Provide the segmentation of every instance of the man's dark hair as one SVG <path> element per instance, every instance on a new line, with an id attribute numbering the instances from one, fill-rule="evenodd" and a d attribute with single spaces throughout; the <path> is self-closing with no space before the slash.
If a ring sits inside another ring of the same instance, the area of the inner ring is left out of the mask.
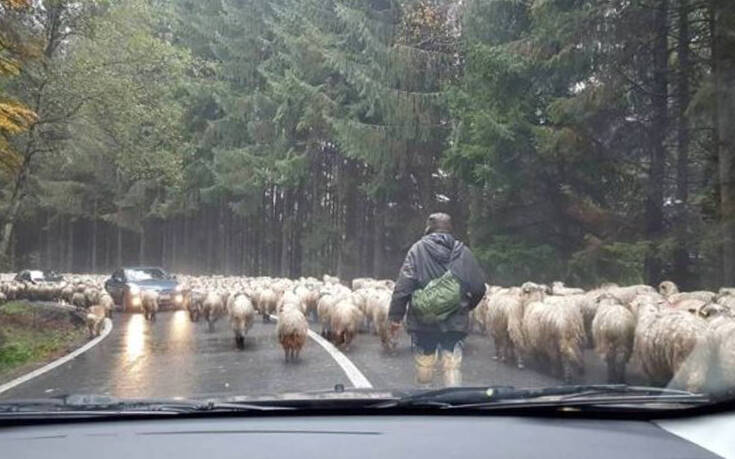
<path id="1" fill-rule="evenodd" d="M 451 216 L 445 213 L 433 213 L 428 217 L 424 234 L 427 235 L 433 233 L 451 233 L 452 229 Z"/>

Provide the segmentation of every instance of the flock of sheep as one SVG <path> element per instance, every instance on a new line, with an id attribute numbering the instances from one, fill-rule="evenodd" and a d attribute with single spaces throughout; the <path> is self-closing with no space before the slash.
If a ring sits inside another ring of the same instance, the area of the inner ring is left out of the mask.
<path id="1" fill-rule="evenodd" d="M 387 351 L 395 350 L 397 343 L 389 331 L 388 312 L 394 281 L 363 278 L 352 280 L 352 289 L 342 285 L 338 278 L 326 275 L 322 279 L 306 278 L 295 280 L 264 277 L 180 276 L 182 303 L 192 322 L 207 321 L 209 331 L 214 331 L 216 323 L 221 319 L 227 319 L 233 331 L 236 348 L 245 348 L 245 337 L 259 314 L 264 322 L 277 321 L 276 332 L 287 362 L 297 360 L 307 340 L 309 328 L 308 318 L 321 324 L 322 336 L 346 351 L 359 331 L 372 327 Z M 14 281 L 0 282 L 0 301 L 19 299 L 62 302 L 84 309 L 90 336 L 98 336 L 105 317 L 111 317 L 115 302 L 103 288 L 104 277 L 93 275 L 68 275 L 69 282 L 36 284 Z M 158 294 L 151 290 L 141 290 L 140 295 L 140 308 L 146 320 L 155 320 L 159 307 Z"/>
<path id="2" fill-rule="evenodd" d="M 700 391 L 714 384 L 721 389 L 735 389 L 735 288 L 722 288 L 717 293 L 708 291 L 680 292 L 674 283 L 665 280 L 656 288 L 646 285 L 622 286 L 607 284 L 590 291 L 566 287 L 560 282 L 547 285 L 528 282 L 519 287 L 487 286 L 486 295 L 471 315 L 472 332 L 485 334 L 495 342 L 496 359 L 523 368 L 529 360 L 539 367 L 546 365 L 551 373 L 570 383 L 584 371 L 583 352 L 592 347 L 607 367 L 609 382 L 624 382 L 627 363 L 633 359 L 651 383 Z M 184 305 L 192 322 L 205 321 L 212 332 L 220 318 L 229 320 L 237 349 L 245 348 L 245 337 L 258 315 L 265 321 L 277 320 L 276 333 L 287 361 L 296 360 L 307 340 L 310 321 L 319 323 L 322 335 L 342 350 L 347 350 L 358 332 L 371 330 L 378 336 L 385 352 L 395 352 L 397 342 L 388 325 L 388 311 L 394 283 L 390 280 L 354 279 L 348 288 L 337 278 L 326 275 L 322 279 L 310 278 L 291 279 L 260 277 L 180 276 Z M 102 287 L 104 277 L 91 275 L 71 276 L 69 282 L 58 284 L 29 284 L 13 281 L 0 281 L 0 301 L 21 298 L 39 301 L 60 301 L 85 309 L 90 335 L 98 335 L 105 316 L 110 316 L 115 304 Z M 158 309 L 157 293 L 144 290 L 141 294 L 141 308 L 147 320 L 154 320 Z"/>
<path id="3" fill-rule="evenodd" d="M 643 374 L 655 385 L 669 385 L 699 392 L 708 382 L 711 390 L 735 390 L 735 288 L 721 288 L 718 293 L 708 291 L 680 292 L 672 281 L 664 281 L 656 289 L 647 285 L 620 286 L 610 283 L 590 291 L 568 288 L 558 281 L 550 287 L 528 282 L 519 287 L 488 287 L 485 298 L 472 314 L 474 328 L 487 333 L 495 342 L 496 358 L 523 368 L 527 359 L 550 365 L 550 371 L 568 382 L 584 371 L 583 350 L 593 348 L 607 366 L 608 382 L 624 382 L 626 366 L 631 358 L 638 363 Z"/>

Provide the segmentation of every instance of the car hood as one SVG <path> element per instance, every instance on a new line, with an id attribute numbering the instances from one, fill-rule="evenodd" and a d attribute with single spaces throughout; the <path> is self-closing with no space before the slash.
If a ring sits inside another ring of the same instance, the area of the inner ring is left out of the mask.
<path id="1" fill-rule="evenodd" d="M 153 290 L 157 291 L 166 290 L 171 290 L 175 288 L 179 283 L 175 280 L 153 279 L 138 281 L 132 281 L 127 283 L 130 285 L 135 285 L 143 289 Z"/>

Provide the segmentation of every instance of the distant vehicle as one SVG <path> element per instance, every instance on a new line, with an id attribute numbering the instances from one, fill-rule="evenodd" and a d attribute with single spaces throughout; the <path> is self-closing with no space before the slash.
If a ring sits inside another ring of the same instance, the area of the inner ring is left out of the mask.
<path id="1" fill-rule="evenodd" d="M 163 308 L 178 308 L 182 306 L 183 298 L 180 285 L 174 276 L 157 267 L 125 267 L 115 271 L 105 283 L 105 288 L 117 304 L 122 306 L 123 311 L 136 311 L 141 309 L 141 291 L 146 290 L 152 290 L 159 293 L 159 306 Z"/>
<path id="2" fill-rule="evenodd" d="M 29 270 L 23 270 L 15 276 L 14 280 L 19 281 L 35 283 L 40 282 L 59 282 L 63 280 L 63 277 L 53 271 Z"/>

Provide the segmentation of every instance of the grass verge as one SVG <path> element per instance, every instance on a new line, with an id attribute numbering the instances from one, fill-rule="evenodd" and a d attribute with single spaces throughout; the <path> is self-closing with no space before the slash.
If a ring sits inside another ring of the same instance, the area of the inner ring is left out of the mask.
<path id="1" fill-rule="evenodd" d="M 4 382 L 53 360 L 81 346 L 87 339 L 87 334 L 81 319 L 68 312 L 24 302 L 10 302 L 0 306 L 0 383 Z"/>

